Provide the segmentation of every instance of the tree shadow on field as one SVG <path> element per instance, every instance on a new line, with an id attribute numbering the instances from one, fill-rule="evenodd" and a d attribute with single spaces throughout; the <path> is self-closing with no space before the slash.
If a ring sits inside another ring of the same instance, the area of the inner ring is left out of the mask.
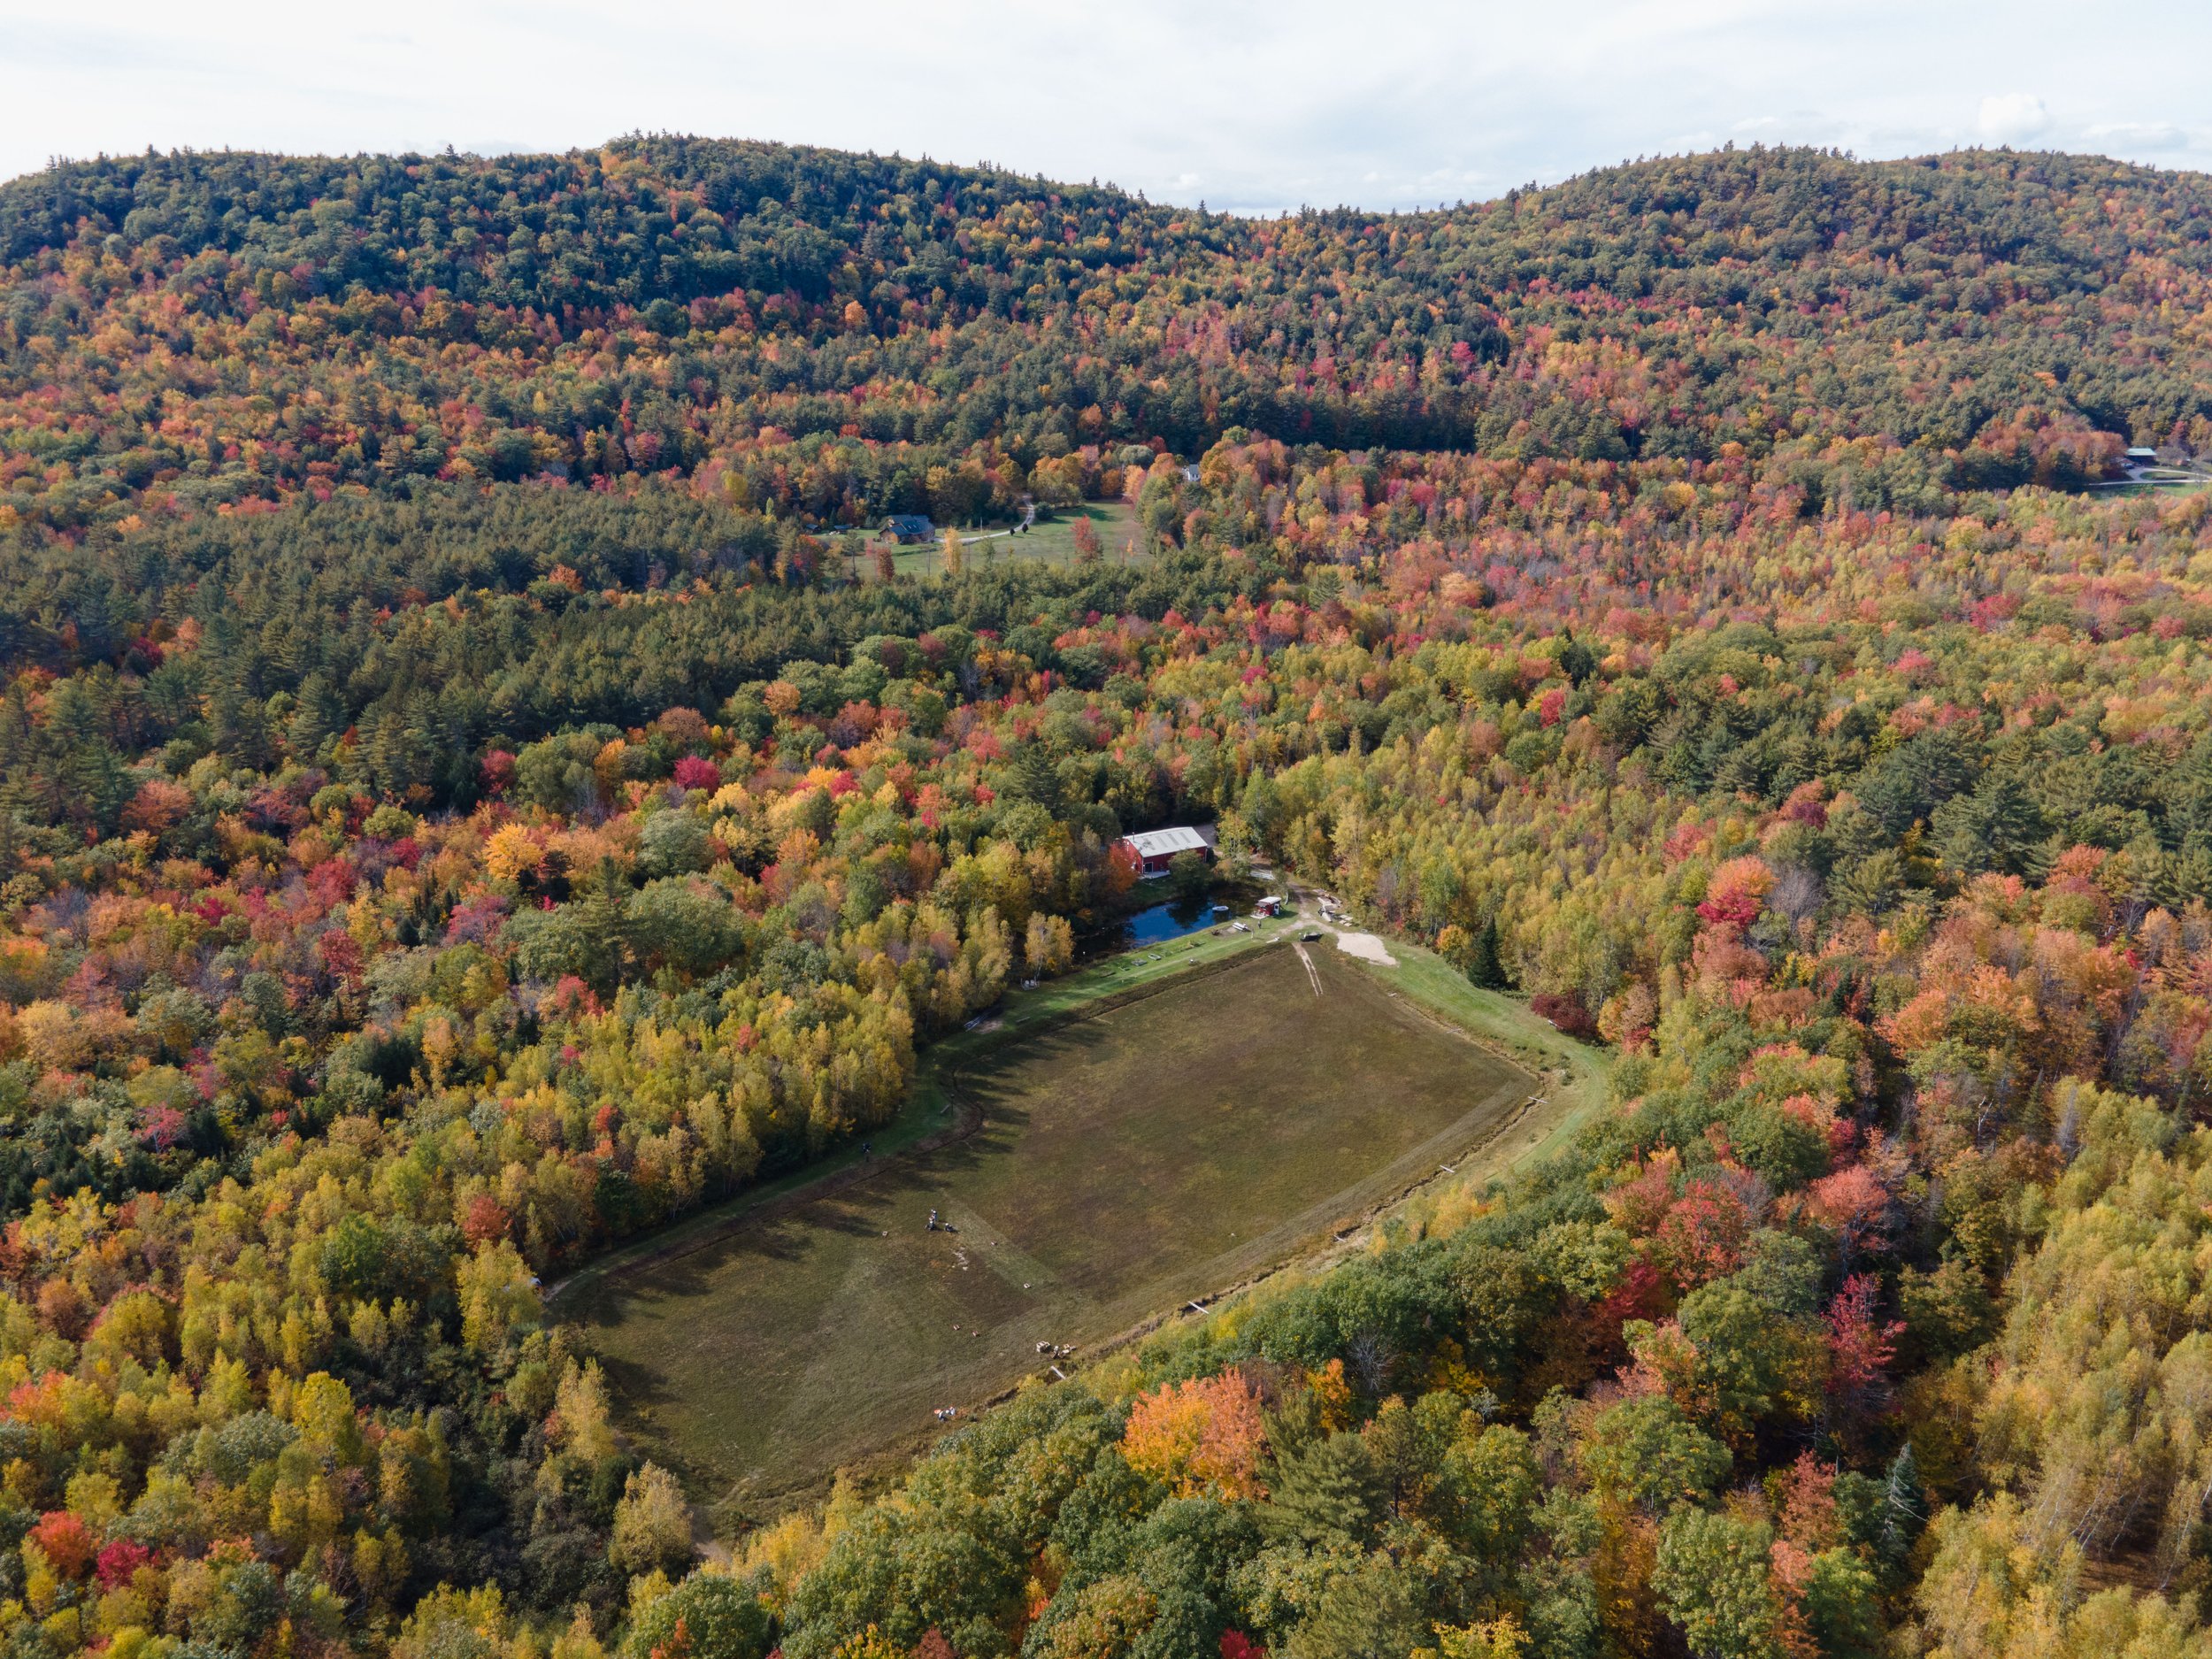
<path id="1" fill-rule="evenodd" d="M 916 1166 L 913 1186 L 933 1192 L 944 1188 L 957 1174 L 971 1173 L 987 1163 L 1010 1156 L 1032 1117 L 1027 1110 L 1010 1103 L 1017 1096 L 994 1095 L 987 1091 L 970 1090 L 969 1094 L 981 1111 L 982 1124 L 972 1133 L 932 1153 L 925 1164 Z"/>
<path id="2" fill-rule="evenodd" d="M 604 1375 L 623 1410 L 632 1416 L 671 1404 L 679 1398 L 678 1391 L 671 1387 L 660 1371 L 640 1362 L 602 1353 L 597 1356 Z"/>
<path id="3" fill-rule="evenodd" d="M 1108 1022 L 1118 1008 L 1069 1018 L 1024 1038 L 1009 1054 L 1022 1069 L 1030 1069 L 1041 1061 L 1058 1063 L 1078 1058 L 1113 1041 L 1116 1034 Z"/>
<path id="4" fill-rule="evenodd" d="M 593 1286 L 568 1317 L 592 1328 L 611 1329 L 628 1322 L 626 1310 L 633 1307 L 644 1314 L 662 1303 L 703 1294 L 710 1279 L 738 1261 L 791 1263 L 800 1260 L 809 1248 L 803 1216 L 795 1214 L 752 1218 L 691 1248 L 641 1263 Z"/>
<path id="5" fill-rule="evenodd" d="M 961 1098 L 980 1115 L 979 1129 L 933 1156 L 979 1143 L 1002 1150 L 1032 1120 L 1032 1102 L 1052 1093 L 1048 1077 L 1061 1068 L 1091 1064 L 1096 1052 L 1114 1041 L 1115 1035 L 1098 1017 L 1085 1017 L 1027 1034 L 1006 1051 L 959 1075 L 956 1084 Z"/>

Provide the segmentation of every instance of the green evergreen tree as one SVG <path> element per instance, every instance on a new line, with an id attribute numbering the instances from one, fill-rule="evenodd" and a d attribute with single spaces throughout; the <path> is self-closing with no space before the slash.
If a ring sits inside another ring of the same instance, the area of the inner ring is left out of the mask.
<path id="1" fill-rule="evenodd" d="M 1501 955 L 1501 938 L 1496 917 L 1494 913 L 1486 918 L 1473 941 L 1467 973 L 1471 981 L 1479 987 L 1493 989 L 1506 988 L 1508 981 Z"/>
<path id="2" fill-rule="evenodd" d="M 1351 1546 L 1363 1548 L 1372 1536 L 1386 1497 L 1385 1479 L 1360 1435 L 1339 1432 L 1278 1463 L 1269 1486 L 1271 1500 L 1263 1521 L 1271 1536 L 1317 1548 Z"/>
<path id="3" fill-rule="evenodd" d="M 1912 1446 L 1908 1440 L 1893 1460 L 1886 1480 L 1878 1546 L 1885 1563 L 1893 1567 L 1901 1565 L 1927 1523 L 1928 1512 L 1926 1494 L 1921 1482 Z"/>

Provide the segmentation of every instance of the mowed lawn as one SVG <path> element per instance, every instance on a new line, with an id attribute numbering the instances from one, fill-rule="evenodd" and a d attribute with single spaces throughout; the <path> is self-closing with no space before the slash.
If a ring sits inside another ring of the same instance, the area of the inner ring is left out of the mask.
<path id="1" fill-rule="evenodd" d="M 757 1503 L 935 1431 L 934 1408 L 972 1407 L 1044 1365 L 1036 1343 L 1094 1344 L 1294 1255 L 1476 1143 L 1528 1096 L 1529 1079 L 1395 994 L 1390 971 L 1349 961 L 1326 941 L 1304 947 L 1312 972 L 1290 943 L 1268 945 L 1014 1041 L 946 1082 L 979 1122 L 973 1133 L 829 1194 L 786 1201 L 695 1248 L 583 1286 L 568 1314 L 590 1329 L 642 1448 L 684 1474 L 718 1522 L 744 1519 Z M 955 1231 L 929 1232 L 933 1207 Z"/>
<path id="2" fill-rule="evenodd" d="M 965 544 L 964 557 L 972 567 L 983 568 L 995 562 L 1018 561 L 1058 566 L 1075 562 L 1074 527 L 1077 519 L 1088 519 L 1100 541 L 1102 558 L 1107 564 L 1125 563 L 1145 556 L 1127 549 L 1134 533 L 1134 513 L 1125 502 L 1093 502 L 1054 510 L 1052 518 L 1041 520 L 1019 534 L 970 530 L 962 534 L 985 538 Z M 926 577 L 942 573 L 941 549 L 935 541 L 899 547 L 895 553 L 895 571 L 902 576 Z M 848 574 L 856 581 L 875 578 L 875 543 L 872 537 L 863 553 L 851 559 Z"/>

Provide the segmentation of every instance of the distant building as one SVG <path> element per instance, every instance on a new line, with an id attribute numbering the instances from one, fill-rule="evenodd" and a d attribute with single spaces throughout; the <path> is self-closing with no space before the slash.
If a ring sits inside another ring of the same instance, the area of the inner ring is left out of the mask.
<path id="1" fill-rule="evenodd" d="M 1212 826 L 1178 826 L 1122 836 L 1121 844 L 1129 848 L 1140 861 L 1144 877 L 1150 878 L 1168 875 L 1172 858 L 1184 852 L 1198 852 L 1210 864 L 1215 858 L 1218 834 Z"/>
<path id="2" fill-rule="evenodd" d="M 930 518 L 921 515 L 901 514 L 887 517 L 880 527 L 880 533 L 902 543 L 926 542 L 933 540 L 936 533 Z"/>
<path id="3" fill-rule="evenodd" d="M 2137 446 L 2128 448 L 2124 453 L 2124 458 L 2128 464 L 2139 465 L 2154 464 L 2157 458 L 2157 453 L 2154 448 Z"/>

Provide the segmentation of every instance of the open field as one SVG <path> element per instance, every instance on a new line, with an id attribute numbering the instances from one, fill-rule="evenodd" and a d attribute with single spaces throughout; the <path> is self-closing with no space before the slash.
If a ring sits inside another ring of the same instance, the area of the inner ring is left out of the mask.
<path id="1" fill-rule="evenodd" d="M 939 1074 L 959 1070 L 979 1056 L 995 1052 L 1017 1033 L 1056 1023 L 1074 1010 L 1108 997 L 1119 997 L 1158 980 L 1248 952 L 1297 926 L 1294 918 L 1247 924 L 1243 933 L 1219 926 L 1160 945 L 1108 956 L 1032 989 L 1011 993 L 990 1029 L 959 1033 L 931 1044 L 928 1064 L 909 1104 L 896 1120 L 869 1137 L 878 1162 L 925 1141 L 938 1138 L 952 1121 Z M 547 1288 L 556 1310 L 565 1314 L 595 1281 L 692 1248 L 795 1192 L 849 1180 L 866 1164 L 856 1144 L 845 1146 L 822 1158 L 600 1256 Z"/>
<path id="2" fill-rule="evenodd" d="M 1041 519 L 1019 535 L 1000 531 L 964 531 L 965 558 L 977 568 L 996 560 L 1063 565 L 1074 561 L 1074 525 L 1079 518 L 1088 519 L 1099 538 L 1103 559 L 1110 563 L 1121 560 L 1133 525 L 1133 509 L 1124 502 L 1096 502 L 1054 510 L 1052 519 Z M 933 542 L 900 547 L 895 556 L 895 570 L 898 575 L 919 577 L 942 573 L 942 549 Z M 872 580 L 875 570 L 875 544 L 872 537 L 865 551 L 851 561 L 851 575 L 857 580 Z"/>
<path id="3" fill-rule="evenodd" d="M 2114 488 L 2113 493 L 2124 495 L 2188 495 L 2212 488 L 2212 478 L 2202 474 L 2177 474 L 2168 477 L 2156 477 L 2128 481 Z"/>
<path id="4" fill-rule="evenodd" d="M 1109 564 L 1141 555 L 1124 552 L 1134 528 L 1133 510 L 1124 502 L 1088 502 L 1079 506 L 1053 509 L 1053 518 L 1037 523 L 1016 543 L 1022 557 L 1056 565 L 1070 563 L 1074 559 L 1074 526 L 1079 519 L 1088 519 L 1100 541 L 1102 559 Z"/>
<path id="5" fill-rule="evenodd" d="M 1525 1001 L 1473 986 L 1457 968 L 1428 949 L 1393 938 L 1388 946 L 1398 963 L 1394 969 L 1376 971 L 1413 1000 L 1480 1040 L 1542 1080 L 1544 1110 L 1530 1112 L 1509 1135 L 1487 1145 L 1479 1157 L 1458 1166 L 1459 1186 L 1478 1185 L 1555 1153 L 1594 1117 L 1604 1102 L 1615 1053 L 1571 1038 L 1530 1011 Z"/>
<path id="6" fill-rule="evenodd" d="M 1252 936 L 1210 935 L 1179 957 L 1217 964 L 1059 1010 L 1025 1007 L 1002 1028 L 956 1044 L 945 1085 L 973 1132 L 894 1160 L 826 1192 L 814 1187 L 758 1207 L 749 1219 L 570 1286 L 562 1311 L 588 1327 L 646 1448 L 686 1472 L 696 1494 L 725 1525 L 763 1501 L 933 1432 L 933 1408 L 975 1405 L 1041 1366 L 1039 1341 L 1087 1346 L 1297 1255 L 1487 1136 L 1529 1095 L 1528 1079 L 1395 991 L 1392 974 L 1325 947 L 1244 943 Z M 933 1207 L 957 1231 L 928 1232 Z M 1117 981 L 1091 973 L 1093 996 Z"/>
<path id="7" fill-rule="evenodd" d="M 2124 480 L 2094 481 L 2087 487 L 2099 494 L 2128 496 L 2145 495 L 2188 495 L 2212 487 L 2212 467 L 2201 458 L 2181 465 L 2160 464 L 2137 468 Z"/>
<path id="8" fill-rule="evenodd" d="M 1524 1001 L 1472 985 L 1456 967 L 1427 949 L 1394 936 L 1386 941 L 1395 966 L 1363 965 L 1363 971 L 1422 1018 L 1440 1017 L 1534 1077 L 1540 1095 L 1455 1161 L 1448 1178 L 1432 1180 L 1375 1217 L 1374 1225 L 1286 1264 L 1289 1268 L 1202 1310 L 1179 1309 L 1160 1324 L 1194 1327 L 1218 1319 L 1242 1321 L 1254 1307 L 1291 1292 L 1349 1256 L 1371 1248 L 1373 1228 L 1450 1231 L 1477 1213 L 1492 1185 L 1558 1151 L 1598 1114 L 1607 1099 L 1615 1052 L 1569 1037 L 1531 1011 Z M 1139 1386 L 1140 1361 L 1135 1350 L 1125 1348 L 1097 1366 L 1087 1385 L 1105 1395 Z M 1373 938 L 1317 921 L 1310 894 L 1302 894 L 1302 912 L 1282 925 L 1302 933 L 1317 928 L 1337 938 Z"/>

